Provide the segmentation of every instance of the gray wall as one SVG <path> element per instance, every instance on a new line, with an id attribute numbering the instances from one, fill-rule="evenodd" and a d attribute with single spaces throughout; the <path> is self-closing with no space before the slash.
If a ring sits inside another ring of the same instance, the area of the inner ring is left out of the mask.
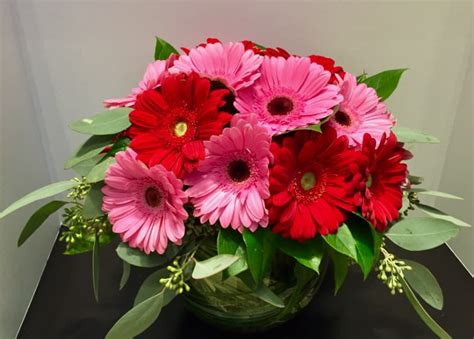
<path id="1" fill-rule="evenodd" d="M 390 109 L 399 119 L 400 124 L 425 130 L 440 137 L 442 144 L 433 146 L 417 146 L 413 149 L 416 156 L 410 165 L 412 173 L 426 177 L 426 186 L 436 190 L 441 185 L 444 190 L 469 196 L 463 205 L 438 205 L 457 213 L 472 223 L 472 186 L 466 186 L 473 167 L 463 166 L 467 180 L 457 173 L 459 161 L 467 165 L 466 154 L 455 155 L 459 149 L 468 152 L 466 145 L 472 145 L 471 128 L 459 133 L 472 113 L 471 90 L 465 77 L 472 62 L 472 2 L 446 1 L 442 2 L 420 1 L 348 1 L 229 1 L 118 1 L 106 0 L 84 1 L 19 0 L 7 2 L 0 0 L 2 17 L 2 39 L 1 43 L 2 69 L 1 142 L 0 207 L 4 206 L 14 198 L 52 179 L 68 177 L 61 169 L 63 161 L 82 137 L 68 132 L 66 128 L 68 122 L 99 111 L 104 98 L 126 95 L 140 78 L 146 65 L 152 59 L 154 35 L 159 35 L 179 46 L 191 46 L 211 35 L 227 40 L 251 39 L 268 46 L 279 44 L 298 54 L 318 52 L 332 56 L 356 75 L 364 69 L 370 73 L 390 68 L 405 67 L 410 68 L 402 80 L 398 91 L 388 102 Z M 17 328 L 54 237 L 56 228 L 54 222 L 32 238 L 24 249 L 16 250 L 11 243 L 17 236 L 22 223 L 31 210 L 25 210 L 0 224 L 3 232 L 0 238 L 0 307 L 0 338 L 10 338 Z M 466 237 L 451 245 L 468 265 L 472 240 Z"/>

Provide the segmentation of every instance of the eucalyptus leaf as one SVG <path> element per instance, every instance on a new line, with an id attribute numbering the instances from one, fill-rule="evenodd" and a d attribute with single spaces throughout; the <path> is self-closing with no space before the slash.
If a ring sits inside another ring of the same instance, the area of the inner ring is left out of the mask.
<path id="1" fill-rule="evenodd" d="M 103 183 L 95 183 L 91 185 L 91 188 L 87 196 L 85 197 L 83 209 L 83 216 L 88 219 L 103 216 L 104 214 L 102 210 L 102 203 L 103 195 L 101 190 L 103 186 Z"/>
<path id="2" fill-rule="evenodd" d="M 408 178 L 411 184 L 416 185 L 422 184 L 424 180 L 424 178 L 420 176 L 410 175 L 408 175 Z"/>
<path id="3" fill-rule="evenodd" d="M 343 284 L 347 276 L 349 264 L 350 264 L 349 259 L 350 258 L 336 251 L 332 250 L 329 252 L 333 263 L 334 267 L 335 295 L 337 293 Z"/>
<path id="4" fill-rule="evenodd" d="M 414 294 L 410 287 L 404 279 L 401 279 L 401 283 L 405 294 L 410 302 L 422 321 L 441 339 L 449 339 L 453 338 L 441 327 L 435 321 L 423 307 Z"/>
<path id="5" fill-rule="evenodd" d="M 164 285 L 160 283 L 160 279 L 169 277 L 170 273 L 166 268 L 162 268 L 152 273 L 145 279 L 140 287 L 136 296 L 134 300 L 134 306 L 138 305 L 145 300 L 159 293 L 164 289 Z"/>
<path id="6" fill-rule="evenodd" d="M 203 279 L 214 275 L 224 270 L 230 266 L 237 261 L 240 257 L 232 255 L 225 254 L 221 254 L 210 258 L 203 261 L 196 261 L 192 275 L 192 279 Z"/>
<path id="7" fill-rule="evenodd" d="M 99 301 L 99 277 L 100 271 L 99 252 L 99 238 L 96 234 L 95 238 L 92 255 L 92 273 L 93 285 L 94 295 L 97 302 Z"/>
<path id="8" fill-rule="evenodd" d="M 277 248 L 287 255 L 292 257 L 296 259 L 299 263 L 318 273 L 321 262 L 324 255 L 324 246 L 321 241 L 320 237 L 314 239 L 308 240 L 303 243 L 287 238 L 279 237 L 277 240 Z"/>
<path id="9" fill-rule="evenodd" d="M 93 157 L 83 161 L 77 164 L 70 168 L 80 176 L 83 177 L 87 177 L 87 176 L 94 167 L 104 158 L 104 154 L 98 154 Z"/>
<path id="10" fill-rule="evenodd" d="M 276 235 L 269 229 L 258 229 L 254 232 L 244 229 L 243 236 L 247 251 L 247 261 L 249 269 L 257 285 L 260 284 L 263 279 L 270 269 L 271 261 L 276 249 L 276 245 L 275 241 Z"/>
<path id="11" fill-rule="evenodd" d="M 403 219 L 394 224 L 385 235 L 385 236 L 398 246 L 411 251 L 418 251 L 430 249 L 439 246 L 457 235 L 459 228 L 458 226 L 448 221 L 435 218 L 423 217 L 419 218 L 411 218 Z"/>
<path id="12" fill-rule="evenodd" d="M 342 224 L 338 229 L 337 233 L 333 234 L 329 234 L 322 237 L 326 242 L 329 245 L 335 250 L 356 260 L 357 260 L 356 242 L 351 232 L 346 224 Z"/>
<path id="13" fill-rule="evenodd" d="M 430 216 L 434 218 L 441 219 L 451 222 L 459 226 L 466 227 L 471 227 L 471 225 L 461 220 L 447 214 L 438 209 L 437 209 L 433 207 L 419 203 L 415 206 Z"/>
<path id="14" fill-rule="evenodd" d="M 70 157 L 66 162 L 64 166 L 65 169 L 69 169 L 84 161 L 92 158 L 100 154 L 104 149 L 106 147 L 112 144 L 112 140 L 115 135 L 93 135 L 82 144 Z"/>
<path id="15" fill-rule="evenodd" d="M 76 186 L 78 184 L 70 179 L 65 181 L 57 182 L 43 187 L 36 190 L 26 195 L 13 203 L 0 213 L 0 219 L 1 219 L 18 209 L 37 201 L 43 199 L 51 197 L 70 189 Z"/>
<path id="16" fill-rule="evenodd" d="M 164 289 L 163 291 L 147 299 L 135 306 L 119 319 L 106 335 L 105 339 L 132 339 L 144 331 L 154 323 L 158 317 L 164 305 Z"/>
<path id="17" fill-rule="evenodd" d="M 386 100 L 394 91 L 397 87 L 400 79 L 402 75 L 407 69 L 395 69 L 391 70 L 384 71 L 364 79 L 363 81 L 367 86 L 375 89 L 378 95 L 382 101 Z"/>
<path id="18" fill-rule="evenodd" d="M 138 249 L 130 248 L 126 243 L 120 243 L 117 248 L 116 251 L 118 255 L 123 261 L 127 262 L 133 266 L 150 268 L 155 267 L 166 265 L 174 255 L 176 255 L 178 250 L 173 246 L 169 246 L 165 254 L 164 255 L 160 255 L 154 252 L 147 254 Z"/>
<path id="19" fill-rule="evenodd" d="M 404 260 L 406 264 L 412 267 L 412 270 L 404 270 L 405 279 L 413 290 L 426 302 L 435 309 L 442 310 L 443 306 L 443 294 L 440 286 L 436 279 L 433 275 L 428 268 L 421 264 L 413 261 L 408 260 Z"/>
<path id="20" fill-rule="evenodd" d="M 440 142 L 438 138 L 435 137 L 424 132 L 409 128 L 396 125 L 392 129 L 393 133 L 395 134 L 399 142 L 408 143 L 423 143 L 436 144 Z"/>
<path id="21" fill-rule="evenodd" d="M 87 176 L 86 180 L 90 183 L 95 183 L 104 180 L 105 176 L 105 173 L 110 166 L 115 163 L 115 159 L 114 157 L 110 157 L 100 162 L 95 166 L 93 167 Z"/>
<path id="22" fill-rule="evenodd" d="M 164 60 L 168 59 L 171 54 L 174 54 L 179 55 L 179 52 L 170 44 L 166 41 L 158 37 L 156 37 L 156 41 L 155 50 L 154 56 L 155 60 Z"/>
<path id="23" fill-rule="evenodd" d="M 415 192 L 415 193 L 423 195 L 428 195 L 443 198 L 458 200 L 464 200 L 463 198 L 449 193 L 442 192 L 430 190 L 428 190 L 420 188 L 413 188 L 415 189 L 410 189 L 411 192 Z"/>
<path id="24" fill-rule="evenodd" d="M 277 295 L 268 287 L 262 283 L 257 286 L 257 287 L 254 293 L 260 299 L 278 308 L 285 308 L 285 304 L 283 300 Z"/>
<path id="25" fill-rule="evenodd" d="M 54 213 L 69 202 L 63 201 L 59 201 L 55 200 L 50 202 L 43 206 L 34 213 L 29 219 L 22 231 L 19 237 L 18 242 L 18 247 L 22 245 L 46 220 L 50 215 Z"/>
<path id="26" fill-rule="evenodd" d="M 123 269 L 121 278 L 119 286 L 119 290 L 122 290 L 125 286 L 129 279 L 131 270 L 131 265 L 128 263 L 124 261 L 122 261 L 123 265 Z"/>
<path id="27" fill-rule="evenodd" d="M 133 110 L 130 108 L 117 108 L 115 109 L 110 109 L 88 118 L 85 118 L 70 124 L 70 128 L 75 131 L 83 134 L 100 135 L 107 135 L 119 133 L 127 129 L 131 124 L 129 120 L 129 113 Z"/>

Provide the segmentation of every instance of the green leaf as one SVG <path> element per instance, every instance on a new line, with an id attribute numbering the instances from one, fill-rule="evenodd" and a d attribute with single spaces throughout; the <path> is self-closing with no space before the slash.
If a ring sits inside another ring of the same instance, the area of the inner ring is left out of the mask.
<path id="1" fill-rule="evenodd" d="M 154 56 L 155 60 L 164 60 L 168 59 L 171 54 L 174 54 L 179 55 L 179 52 L 170 44 L 164 40 L 158 37 L 156 37 L 155 53 Z"/>
<path id="2" fill-rule="evenodd" d="M 73 166 L 71 169 L 75 171 L 78 175 L 87 177 L 88 173 L 89 174 L 93 167 L 94 167 L 104 158 L 104 154 L 98 154 L 93 157 L 89 159 L 83 161 Z"/>
<path id="3" fill-rule="evenodd" d="M 91 185 L 91 189 L 86 197 L 84 201 L 83 216 L 88 219 L 103 216 L 104 214 L 102 210 L 102 203 L 103 195 L 101 190 L 103 186 L 103 183 L 95 183 Z"/>
<path id="4" fill-rule="evenodd" d="M 114 143 L 111 148 L 107 153 L 106 155 L 109 156 L 115 156 L 115 154 L 121 151 L 125 151 L 128 147 L 130 143 L 130 139 L 126 137 L 125 138 L 121 138 Z"/>
<path id="5" fill-rule="evenodd" d="M 270 269 L 271 261 L 276 248 L 275 240 L 276 236 L 270 229 L 259 229 L 254 232 L 248 230 L 244 230 L 243 237 L 247 250 L 247 261 L 249 269 L 257 285 L 261 282 Z"/>
<path id="6" fill-rule="evenodd" d="M 262 283 L 257 286 L 257 287 L 254 293 L 260 299 L 278 308 L 285 308 L 285 305 L 283 300 L 277 295 L 268 287 Z"/>
<path id="7" fill-rule="evenodd" d="M 427 190 L 420 188 L 416 188 L 414 189 L 410 189 L 411 192 L 416 192 L 417 194 L 434 196 L 444 198 L 458 200 L 464 200 L 463 198 L 449 193 L 441 192 L 437 191 Z"/>
<path id="8" fill-rule="evenodd" d="M 288 238 L 278 237 L 277 240 L 277 248 L 287 255 L 292 257 L 296 259 L 299 263 L 308 268 L 314 271 L 319 274 L 319 269 L 324 253 L 324 247 L 319 237 L 314 239 L 308 240 L 303 243 L 298 242 L 294 240 Z"/>
<path id="9" fill-rule="evenodd" d="M 349 262 L 349 258 L 345 255 L 344 255 L 336 251 L 332 250 L 329 252 L 334 266 L 335 293 L 336 295 L 345 280 L 348 272 Z"/>
<path id="10" fill-rule="evenodd" d="M 424 178 L 420 176 L 410 175 L 408 175 L 408 178 L 411 184 L 416 185 L 422 184 L 424 180 Z"/>
<path id="11" fill-rule="evenodd" d="M 442 328 L 434 321 L 418 300 L 413 292 L 405 280 L 401 278 L 401 283 L 405 294 L 415 310 L 421 319 L 439 338 L 444 339 L 451 339 L 452 337 Z"/>
<path id="12" fill-rule="evenodd" d="M 421 264 L 413 261 L 408 260 L 404 260 L 406 264 L 412 267 L 412 270 L 404 270 L 405 279 L 413 290 L 426 302 L 433 307 L 438 310 L 442 310 L 443 306 L 443 294 L 441 288 L 436 279 L 433 275 L 428 268 Z"/>
<path id="13" fill-rule="evenodd" d="M 234 276 L 248 269 L 248 265 L 246 259 L 246 252 L 244 246 L 242 237 L 240 233 L 231 229 L 220 229 L 218 234 L 217 245 L 218 254 L 227 254 L 236 255 L 240 257 L 240 259 L 229 267 L 224 274 L 224 279 L 230 276 Z"/>
<path id="14" fill-rule="evenodd" d="M 439 219 L 426 217 L 419 218 L 411 218 L 403 219 L 393 225 L 384 235 L 397 245 L 405 249 L 412 251 L 418 251 L 430 249 L 439 246 L 457 235 L 459 227 L 451 222 Z"/>
<path id="15" fill-rule="evenodd" d="M 409 128 L 396 125 L 391 129 L 396 136 L 399 142 L 408 143 L 423 143 L 436 144 L 441 141 L 437 138 L 424 132 Z"/>
<path id="16" fill-rule="evenodd" d="M 203 261 L 196 261 L 194 269 L 192 273 L 192 279 L 203 279 L 211 276 L 223 271 L 237 261 L 241 257 L 225 254 L 221 254 L 223 255 L 218 255 L 210 258 Z"/>
<path id="17" fill-rule="evenodd" d="M 346 224 L 348 225 L 356 244 L 356 248 L 357 256 L 356 261 L 359 265 L 363 273 L 365 279 L 367 278 L 373 266 L 375 254 L 374 239 L 371 225 L 364 219 L 353 214 Z"/>
<path id="18" fill-rule="evenodd" d="M 128 263 L 124 261 L 122 261 L 123 265 L 123 269 L 121 278 L 119 286 L 119 290 L 122 290 L 125 286 L 129 279 L 131 270 L 131 265 Z"/>
<path id="19" fill-rule="evenodd" d="M 244 246 L 240 245 L 237 249 L 234 255 L 239 256 L 239 260 L 230 266 L 229 267 L 224 273 L 224 278 L 228 276 L 235 276 L 248 269 L 248 265 L 246 260 L 247 254 Z"/>
<path id="20" fill-rule="evenodd" d="M 22 231 L 19 237 L 17 245 L 20 246 L 44 223 L 49 216 L 55 212 L 69 202 L 63 201 L 59 201 L 55 200 L 50 202 L 43 206 L 34 213 L 29 219 Z"/>
<path id="21" fill-rule="evenodd" d="M 160 283 L 160 279 L 169 277 L 170 273 L 165 267 L 149 275 L 143 282 L 134 300 L 134 307 L 149 298 L 157 294 L 162 292 L 164 289 L 164 285 Z M 164 306 L 168 304 L 175 296 L 175 292 L 171 290 L 167 290 L 164 294 Z"/>
<path id="22" fill-rule="evenodd" d="M 461 220 L 447 214 L 438 209 L 437 209 L 433 207 L 419 203 L 415 206 L 430 216 L 434 218 L 445 220 L 453 223 L 459 226 L 466 227 L 471 227 L 471 225 Z"/>
<path id="23" fill-rule="evenodd" d="M 65 169 L 69 169 L 86 160 L 88 160 L 96 156 L 103 151 L 104 148 L 112 144 L 112 140 L 115 135 L 93 135 L 82 144 L 70 157 L 66 162 L 64 166 Z"/>
<path id="24" fill-rule="evenodd" d="M 148 255 L 138 249 L 131 248 L 125 243 L 120 243 L 117 248 L 116 251 L 119 257 L 124 261 L 134 266 L 140 267 L 144 267 L 148 268 L 162 266 L 167 264 L 173 256 L 177 254 L 178 249 L 174 246 L 169 246 L 165 254 L 164 255 L 160 255 L 154 252 L 153 252 Z"/>
<path id="25" fill-rule="evenodd" d="M 77 183 L 71 180 L 64 181 L 58 182 L 42 187 L 26 195 L 13 203 L 0 213 L 0 219 L 1 219 L 18 209 L 37 201 L 43 199 L 54 196 L 65 191 L 70 189 L 77 185 Z"/>
<path id="26" fill-rule="evenodd" d="M 119 133 L 128 128 L 131 124 L 129 120 L 129 113 L 133 110 L 130 108 L 117 108 L 104 111 L 91 117 L 74 122 L 70 124 L 70 128 L 75 131 L 83 134 L 100 135 L 107 135 Z"/>
<path id="27" fill-rule="evenodd" d="M 372 228 L 372 234 L 374 242 L 374 260 L 372 264 L 373 267 L 379 260 L 381 248 L 383 244 L 383 241 L 384 233 L 382 233 L 378 231 L 374 228 Z"/>
<path id="28" fill-rule="evenodd" d="M 356 243 L 354 238 L 351 232 L 346 224 L 342 224 L 339 228 L 336 234 L 329 234 L 322 237 L 333 249 L 354 259 L 357 260 L 357 256 Z"/>
<path id="29" fill-rule="evenodd" d="M 368 74 L 364 71 L 364 72 L 356 77 L 357 82 L 358 84 L 362 83 L 368 78 Z"/>
<path id="30" fill-rule="evenodd" d="M 92 234 L 75 241 L 73 246 L 66 249 L 63 254 L 68 255 L 75 255 L 84 253 L 92 251 L 94 245 L 95 239 L 95 235 Z M 115 237 L 117 237 L 115 233 L 109 232 L 111 233 L 101 233 L 99 236 L 99 242 L 100 246 L 104 246 L 110 244 Z"/>
<path id="31" fill-rule="evenodd" d="M 144 331 L 154 323 L 158 317 L 164 305 L 164 296 L 165 292 L 170 290 L 163 290 L 163 291 L 145 300 L 128 311 L 125 315 L 120 318 L 106 335 L 105 339 L 132 339 L 136 336 Z"/>
<path id="32" fill-rule="evenodd" d="M 96 234 L 95 238 L 93 250 L 92 255 L 92 273 L 93 285 L 94 295 L 97 302 L 99 301 L 99 263 L 99 238 Z"/>
<path id="33" fill-rule="evenodd" d="M 394 69 L 392 70 L 387 70 L 367 78 L 363 81 L 367 86 L 375 89 L 378 95 L 382 101 L 386 100 L 394 91 L 397 87 L 402 74 L 408 69 Z"/>
<path id="34" fill-rule="evenodd" d="M 95 166 L 93 167 L 87 176 L 86 180 L 90 183 L 95 183 L 104 180 L 106 171 L 111 165 L 115 163 L 115 159 L 114 157 L 110 157 L 100 162 Z"/>

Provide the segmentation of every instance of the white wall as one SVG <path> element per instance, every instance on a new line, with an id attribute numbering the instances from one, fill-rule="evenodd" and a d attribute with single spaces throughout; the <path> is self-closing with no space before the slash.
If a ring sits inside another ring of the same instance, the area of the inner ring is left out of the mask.
<path id="1" fill-rule="evenodd" d="M 414 149 L 416 156 L 411 165 L 412 173 L 426 177 L 426 186 L 436 189 L 439 185 L 448 149 L 453 130 L 456 111 L 460 105 L 463 93 L 462 86 L 470 60 L 472 2 L 447 1 L 443 2 L 419 1 L 353 1 L 347 2 L 325 1 L 218 1 L 111 1 L 107 0 L 85 1 L 65 1 L 18 0 L 12 4 L 18 16 L 13 19 L 21 32 L 22 45 L 28 77 L 36 92 L 37 104 L 28 112 L 33 112 L 38 122 L 38 129 L 43 132 L 45 145 L 52 160 L 50 173 L 54 177 L 68 176 L 61 171 L 63 161 L 81 138 L 65 130 L 68 122 L 101 110 L 101 101 L 105 98 L 127 94 L 130 88 L 139 80 L 146 65 L 152 59 L 155 35 L 159 35 L 178 46 L 191 46 L 211 35 L 226 40 L 252 39 L 266 46 L 280 45 L 297 54 L 318 53 L 330 55 L 352 72 L 359 73 L 364 69 L 370 73 L 390 68 L 406 67 L 410 68 L 402 80 L 398 91 L 387 103 L 401 124 L 425 130 L 440 137 L 443 143 L 436 146 L 418 146 Z M 20 174 L 10 173 L 9 181 L 20 178 Z M 16 161 L 14 154 L 9 154 L 6 161 Z M 34 174 L 34 168 L 22 169 Z M 472 141 L 470 132 L 465 138 Z M 7 189 L 9 197 L 13 189 Z"/>
<path id="2" fill-rule="evenodd" d="M 36 188 L 44 185 L 52 181 L 47 166 L 50 161 L 44 147 L 41 130 L 43 125 L 38 118 L 38 108 L 36 104 L 36 93 L 29 74 L 29 67 L 24 57 L 21 44 L 21 33 L 16 22 L 15 10 L 11 3 L 0 2 L 0 199 L 0 210 L 7 206 L 10 202 Z M 21 229 L 36 205 L 25 209 L 21 212 L 0 221 L 0 339 L 14 338 L 37 284 L 50 251 L 58 226 L 58 218 L 49 222 L 18 250 L 16 244 Z"/>

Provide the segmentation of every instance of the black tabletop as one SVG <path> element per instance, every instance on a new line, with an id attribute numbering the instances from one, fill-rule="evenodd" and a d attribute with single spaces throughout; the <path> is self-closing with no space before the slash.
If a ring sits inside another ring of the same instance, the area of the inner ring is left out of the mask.
<path id="1" fill-rule="evenodd" d="M 241 334 L 224 332 L 198 320 L 185 309 L 184 301 L 177 298 L 163 310 L 157 322 L 149 329 L 137 338 L 169 339 L 256 338 L 263 339 L 292 338 L 363 338 L 410 339 L 435 337 L 419 318 L 403 295 L 392 296 L 384 285 L 373 274 L 364 282 L 358 267 L 354 266 L 350 269 L 346 282 L 336 297 L 333 292 L 332 272 L 328 272 L 323 285 L 311 304 L 294 319 L 279 327 L 264 333 L 252 334 Z M 56 243 L 28 313 L 19 334 L 19 339 L 96 339 L 103 338 L 112 325 L 130 308 L 140 284 L 151 271 L 133 268 L 129 282 L 122 291 L 118 290 L 122 267 L 120 260 L 116 257 L 113 245 L 101 250 L 100 303 L 95 303 L 91 281 L 91 253 L 72 256 L 62 256 L 62 244 Z M 400 257 L 416 260 L 428 266 L 441 284 L 444 292 L 445 306 L 443 311 L 437 311 L 427 306 L 435 320 L 454 338 L 474 338 L 474 319 L 473 302 L 474 291 L 473 280 L 447 247 L 443 246 L 434 250 L 416 253 L 395 251 Z"/>

